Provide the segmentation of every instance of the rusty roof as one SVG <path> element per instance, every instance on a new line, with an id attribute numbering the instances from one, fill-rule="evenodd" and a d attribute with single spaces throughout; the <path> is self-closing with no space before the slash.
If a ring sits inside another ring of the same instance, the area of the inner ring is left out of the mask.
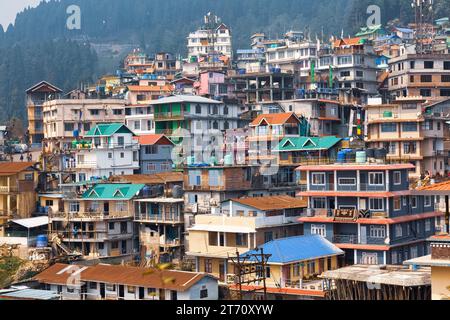
<path id="1" fill-rule="evenodd" d="M 79 280 L 86 282 L 98 282 L 112 284 L 120 284 L 132 286 L 137 286 L 149 288 L 157 288 L 181 291 L 185 291 L 206 277 L 216 278 L 205 273 L 200 273 L 179 271 L 167 270 L 162 271 L 157 269 L 146 268 L 126 266 L 100 264 L 92 266 L 82 266 L 62 264 L 57 263 L 53 265 L 34 277 L 33 279 L 41 283 L 66 285 L 70 276 L 72 280 L 77 272 L 80 276 Z"/>
<path id="2" fill-rule="evenodd" d="M 128 175 L 114 176 L 109 179 L 115 182 L 131 183 L 152 184 L 161 184 L 177 182 L 183 182 L 183 172 L 163 172 L 155 174 L 148 175 L 142 174 Z"/>
<path id="3" fill-rule="evenodd" d="M 142 135 L 135 137 L 135 141 L 136 140 L 142 145 L 153 145 L 157 144 L 166 145 L 174 145 L 165 135 L 159 134 L 150 134 L 146 135 Z"/>
<path id="4" fill-rule="evenodd" d="M 307 208 L 307 200 L 296 198 L 289 196 L 271 196 L 269 197 L 260 197 L 250 198 L 230 199 L 232 201 L 264 211 L 274 210 L 278 210 L 300 208 Z"/>
<path id="5" fill-rule="evenodd" d="M 280 125 L 284 124 L 292 117 L 293 117 L 298 121 L 299 121 L 295 113 L 290 112 L 292 113 L 284 113 L 266 114 L 262 114 L 257 117 L 250 125 L 251 126 L 259 126 L 264 120 L 267 124 L 272 125 Z"/>
<path id="6" fill-rule="evenodd" d="M 35 170 L 34 165 L 37 163 L 31 162 L 0 162 L 0 175 L 3 176 L 7 176 L 16 174 L 26 170 Z"/>

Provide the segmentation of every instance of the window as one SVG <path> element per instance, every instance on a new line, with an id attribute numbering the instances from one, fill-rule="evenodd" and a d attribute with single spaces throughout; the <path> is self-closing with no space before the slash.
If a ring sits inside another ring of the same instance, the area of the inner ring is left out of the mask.
<path id="1" fill-rule="evenodd" d="M 74 124 L 72 123 L 64 123 L 64 131 L 69 132 L 74 130 Z"/>
<path id="2" fill-rule="evenodd" d="M 432 82 L 432 76 L 430 75 L 421 75 L 421 82 L 423 83 L 427 83 Z"/>
<path id="3" fill-rule="evenodd" d="M 376 226 L 372 225 L 371 227 L 370 225 L 370 237 L 373 238 L 382 239 L 386 238 L 386 230 L 385 226 Z"/>
<path id="4" fill-rule="evenodd" d="M 442 75 L 441 78 L 441 82 L 450 82 L 450 75 Z"/>
<path id="5" fill-rule="evenodd" d="M 307 271 L 309 275 L 311 275 L 315 273 L 315 261 L 309 261 L 307 265 Z"/>
<path id="6" fill-rule="evenodd" d="M 320 236 L 326 237 L 326 225 L 322 224 L 323 225 L 318 225 L 314 224 L 312 225 L 311 226 L 311 234 L 318 235 L 322 235 Z"/>
<path id="7" fill-rule="evenodd" d="M 79 202 L 70 202 L 69 205 L 69 211 L 72 212 L 79 212 L 80 208 Z"/>
<path id="8" fill-rule="evenodd" d="M 149 146 L 145 146 L 144 151 L 146 155 L 150 155 L 157 154 L 158 149 L 156 145 L 147 145 Z"/>
<path id="9" fill-rule="evenodd" d="M 411 207 L 413 208 L 417 208 L 417 198 L 418 197 L 414 196 L 412 197 L 411 198 Z"/>
<path id="10" fill-rule="evenodd" d="M 147 295 L 150 296 L 156 296 L 156 289 L 154 288 L 147 288 Z"/>
<path id="11" fill-rule="evenodd" d="M 450 61 L 444 61 L 444 70 L 450 70 Z"/>
<path id="12" fill-rule="evenodd" d="M 403 145 L 404 148 L 403 153 L 406 154 L 416 154 L 417 152 L 416 146 L 416 142 L 405 142 Z"/>
<path id="13" fill-rule="evenodd" d="M 382 123 L 381 126 L 381 132 L 396 132 L 397 130 L 397 124 L 393 123 Z"/>
<path id="14" fill-rule="evenodd" d="M 109 291 L 113 291 L 117 290 L 115 288 L 115 284 L 106 284 L 106 290 Z"/>
<path id="15" fill-rule="evenodd" d="M 210 259 L 205 259 L 205 272 L 208 273 L 212 273 L 212 260 Z"/>
<path id="16" fill-rule="evenodd" d="M 416 132 L 417 130 L 417 123 L 411 122 L 406 122 L 408 123 L 403 123 L 402 126 L 402 130 L 405 132 Z"/>
<path id="17" fill-rule="evenodd" d="M 391 255 L 391 264 L 395 265 L 398 264 L 398 257 L 397 252 L 392 252 Z"/>
<path id="18" fill-rule="evenodd" d="M 25 181 L 33 181 L 34 176 L 33 173 L 26 173 L 24 176 Z"/>
<path id="19" fill-rule="evenodd" d="M 265 243 L 267 243 L 273 240 L 273 232 L 269 231 L 270 232 L 265 232 L 264 235 L 264 239 Z"/>
<path id="20" fill-rule="evenodd" d="M 441 89 L 440 92 L 440 96 L 447 97 L 449 97 L 450 95 L 450 89 Z"/>
<path id="21" fill-rule="evenodd" d="M 193 171 L 189 171 L 189 185 L 194 186 L 200 186 L 201 184 L 201 171 L 199 170 L 191 170 Z"/>
<path id="22" fill-rule="evenodd" d="M 238 233 L 234 236 L 236 236 L 236 244 L 237 246 L 246 247 L 248 246 L 248 238 L 247 234 L 244 234 Z"/>
<path id="23" fill-rule="evenodd" d="M 300 263 L 296 263 L 295 265 L 294 263 L 293 269 L 293 273 L 294 277 L 297 277 L 301 276 L 302 265 Z"/>
<path id="24" fill-rule="evenodd" d="M 369 209 L 375 211 L 383 211 L 384 209 L 384 199 L 380 198 L 373 198 L 369 199 Z"/>
<path id="25" fill-rule="evenodd" d="M 99 110 L 97 109 L 93 109 L 89 110 L 91 115 L 96 116 L 100 115 L 99 114 Z"/>
<path id="26" fill-rule="evenodd" d="M 338 180 L 338 184 L 341 185 L 356 185 L 356 178 L 339 178 Z"/>
<path id="27" fill-rule="evenodd" d="M 118 249 L 119 247 L 119 243 L 118 241 L 114 241 L 112 242 L 111 243 L 111 249 Z"/>
<path id="28" fill-rule="evenodd" d="M 350 71 L 342 71 L 340 74 L 341 77 L 350 77 Z"/>
<path id="29" fill-rule="evenodd" d="M 401 197 L 394 197 L 393 201 L 394 203 L 394 211 L 398 211 L 401 210 Z"/>
<path id="30" fill-rule="evenodd" d="M 135 294 L 136 290 L 136 287 L 132 286 L 127 286 L 127 292 L 130 294 Z"/>
<path id="31" fill-rule="evenodd" d="M 369 185 L 375 186 L 373 185 L 383 185 L 384 183 L 384 177 L 383 173 L 379 172 L 370 172 L 369 175 Z"/>
<path id="32" fill-rule="evenodd" d="M 326 198 L 312 198 L 312 205 L 314 209 L 326 209 Z"/>
<path id="33" fill-rule="evenodd" d="M 424 196 L 424 206 L 427 207 L 431 207 L 432 203 L 431 198 L 431 196 Z"/>
<path id="34" fill-rule="evenodd" d="M 208 297 L 208 291 L 207 289 L 203 289 L 201 290 L 200 291 L 200 299 L 204 299 Z"/>
<path id="35" fill-rule="evenodd" d="M 430 219 L 426 219 L 425 222 L 425 230 L 426 232 L 430 232 L 431 230 L 431 221 Z"/>
<path id="36" fill-rule="evenodd" d="M 222 185 L 222 175 L 223 171 L 221 170 L 210 170 L 209 173 L 209 185 L 213 187 L 217 187 Z"/>
<path id="37" fill-rule="evenodd" d="M 415 69 L 415 61 L 410 61 L 410 69 Z"/>
<path id="38" fill-rule="evenodd" d="M 433 69 L 434 67 L 434 61 L 424 61 L 424 69 Z"/>
<path id="39" fill-rule="evenodd" d="M 114 230 L 115 228 L 115 223 L 114 222 L 110 222 L 108 225 L 108 229 L 110 230 Z"/>
<path id="40" fill-rule="evenodd" d="M 112 159 L 112 153 L 110 153 L 112 152 L 108 153 L 108 159 Z"/>
<path id="41" fill-rule="evenodd" d="M 312 173 L 312 185 L 325 185 L 325 173 Z"/>
<path id="42" fill-rule="evenodd" d="M 120 109 L 113 109 L 113 114 L 116 115 L 122 115 L 122 110 Z"/>
<path id="43" fill-rule="evenodd" d="M 395 225 L 395 231 L 394 229 L 395 235 L 395 237 L 402 237 L 403 233 L 403 230 L 401 225 L 400 224 L 396 224 L 398 225 Z"/>
<path id="44" fill-rule="evenodd" d="M 53 205 L 53 200 L 46 200 L 45 202 L 45 206 L 48 207 L 54 206 Z"/>
<path id="45" fill-rule="evenodd" d="M 124 144 L 124 138 L 123 136 L 119 136 L 117 142 L 118 140 L 118 146 L 124 146 L 125 142 Z"/>
<path id="46" fill-rule="evenodd" d="M 94 290 L 98 289 L 97 288 L 97 283 L 95 282 L 89 282 L 89 289 Z"/>
<path id="47" fill-rule="evenodd" d="M 395 171 L 393 174 L 394 185 L 401 185 L 401 171 Z"/>
<path id="48" fill-rule="evenodd" d="M 120 154 L 120 158 L 123 159 L 125 155 L 124 152 L 121 152 Z"/>
<path id="49" fill-rule="evenodd" d="M 364 72 L 362 71 L 356 71 L 356 76 L 359 77 L 363 77 L 364 76 Z"/>
<path id="50" fill-rule="evenodd" d="M 116 212 L 123 212 L 127 211 L 128 207 L 127 208 L 127 203 L 123 201 L 117 201 L 116 204 Z"/>
<path id="51" fill-rule="evenodd" d="M 430 97 L 431 95 L 431 89 L 420 89 L 420 96 L 426 97 Z"/>

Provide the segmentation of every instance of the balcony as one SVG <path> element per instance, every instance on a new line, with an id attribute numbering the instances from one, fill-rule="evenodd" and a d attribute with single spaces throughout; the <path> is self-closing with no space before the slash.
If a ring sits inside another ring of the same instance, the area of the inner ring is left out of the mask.
<path id="1" fill-rule="evenodd" d="M 52 213 L 50 216 L 51 219 L 56 220 L 64 220 L 95 221 L 99 221 L 120 218 L 133 218 L 133 214 L 128 211 L 122 212 L 108 212 L 110 213 L 102 212 L 73 212 L 69 213 L 61 212 Z"/>
<path id="2" fill-rule="evenodd" d="M 14 193 L 19 191 L 18 187 L 16 186 L 0 186 L 0 193 Z"/>
<path id="3" fill-rule="evenodd" d="M 338 244 L 358 244 L 358 236 L 356 235 L 349 235 L 341 234 L 337 234 L 333 236 L 333 238 L 332 242 Z"/>
<path id="4" fill-rule="evenodd" d="M 309 187 L 309 191 L 339 191 L 345 192 L 362 191 L 366 191 L 373 192 L 371 191 L 380 192 L 387 191 L 387 189 L 385 185 L 373 185 L 365 183 L 363 183 L 352 185 L 339 185 L 338 183 L 336 190 L 335 190 L 335 186 L 332 182 L 327 184 L 321 185 L 310 185 Z"/>
<path id="5" fill-rule="evenodd" d="M 184 119 L 184 112 L 162 112 L 156 113 L 155 111 L 154 118 L 156 120 L 180 120 Z"/>
<path id="6" fill-rule="evenodd" d="M 77 162 L 76 167 L 78 169 L 96 169 L 97 167 L 97 162 L 95 161 L 85 161 L 81 162 Z"/>
<path id="7" fill-rule="evenodd" d="M 163 214 L 154 215 L 150 214 L 144 214 L 146 213 L 138 214 L 135 214 L 134 220 L 144 222 L 163 223 L 171 223 L 169 224 L 178 223 L 184 223 L 184 219 L 181 215 Z"/>

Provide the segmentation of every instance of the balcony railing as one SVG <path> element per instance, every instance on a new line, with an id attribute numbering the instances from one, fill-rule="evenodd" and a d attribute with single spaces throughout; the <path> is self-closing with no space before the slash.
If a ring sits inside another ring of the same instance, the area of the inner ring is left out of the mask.
<path id="1" fill-rule="evenodd" d="M 138 221 L 158 222 L 162 222 L 162 223 L 166 222 L 171 223 L 180 223 L 184 222 L 184 221 L 181 215 L 162 214 L 158 215 L 154 215 L 142 213 L 141 214 L 137 214 L 136 213 L 134 219 Z"/>
<path id="2" fill-rule="evenodd" d="M 359 183 L 361 184 L 349 185 L 337 185 L 337 191 L 345 191 L 343 192 L 349 191 L 347 192 L 353 191 L 387 191 L 387 189 L 385 185 L 375 185 L 364 183 Z M 310 185 L 309 191 L 335 191 L 335 184 L 328 183 L 330 184 L 318 185 Z M 358 189 L 359 186 L 359 190 Z"/>
<path id="3" fill-rule="evenodd" d="M 18 192 L 18 187 L 16 186 L 0 186 L 0 193 L 5 193 Z"/>
<path id="4" fill-rule="evenodd" d="M 69 213 L 61 212 L 52 213 L 50 216 L 52 218 L 60 218 L 67 219 L 72 220 L 70 219 L 97 220 L 104 220 L 118 218 L 124 218 L 133 217 L 132 213 L 128 211 L 124 211 L 122 212 L 108 212 L 110 213 L 104 212 L 73 212 Z"/>
<path id="5" fill-rule="evenodd" d="M 346 235 L 342 234 L 340 235 L 338 234 L 333 236 L 333 243 L 350 244 L 358 244 L 358 236 L 356 235 Z"/>
<path id="6" fill-rule="evenodd" d="M 184 112 L 162 112 L 158 113 L 155 113 L 154 115 L 154 119 L 157 120 L 173 119 L 176 118 L 176 119 L 185 117 L 184 116 Z"/>

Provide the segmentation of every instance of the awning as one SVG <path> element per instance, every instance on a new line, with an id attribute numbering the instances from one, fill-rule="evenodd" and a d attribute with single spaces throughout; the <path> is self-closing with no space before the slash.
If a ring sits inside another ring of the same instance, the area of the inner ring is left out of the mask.
<path id="1" fill-rule="evenodd" d="M 34 228 L 46 225 L 50 224 L 49 223 L 49 218 L 46 216 L 41 216 L 43 217 L 39 217 L 24 219 L 11 220 L 11 222 L 15 223 L 24 227 L 28 229 Z"/>

